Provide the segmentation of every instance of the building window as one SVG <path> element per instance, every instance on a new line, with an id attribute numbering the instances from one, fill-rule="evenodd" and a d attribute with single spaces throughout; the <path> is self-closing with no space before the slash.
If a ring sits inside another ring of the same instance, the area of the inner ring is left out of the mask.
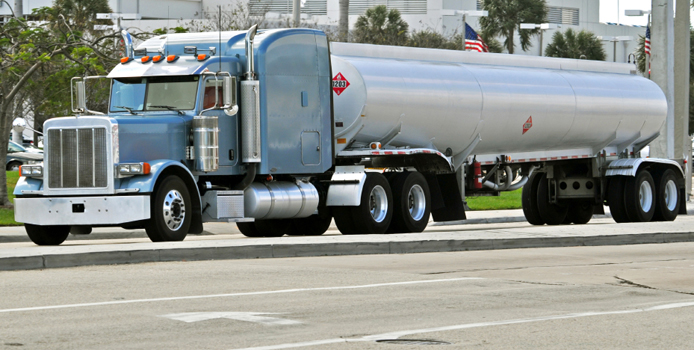
<path id="1" fill-rule="evenodd" d="M 572 25 L 579 26 L 579 9 L 577 8 L 558 7 L 552 6 L 548 6 L 548 22 L 556 24 Z M 477 10 L 483 10 L 483 0 L 476 0 Z"/>
<path id="2" fill-rule="evenodd" d="M 402 14 L 427 14 L 427 0 L 350 0 L 349 9 L 349 15 L 363 15 L 367 9 L 380 5 L 385 5 L 388 10 L 397 9 Z"/>
<path id="3" fill-rule="evenodd" d="M 270 12 L 282 14 L 291 14 L 293 11 L 293 0 L 249 0 L 249 11 L 251 16 L 263 16 L 267 13 Z M 304 0 L 301 9 L 301 13 L 311 15 L 327 15 L 327 0 Z"/>
<path id="4" fill-rule="evenodd" d="M 579 8 L 553 7 L 548 7 L 548 22 L 550 23 L 579 26 Z"/>

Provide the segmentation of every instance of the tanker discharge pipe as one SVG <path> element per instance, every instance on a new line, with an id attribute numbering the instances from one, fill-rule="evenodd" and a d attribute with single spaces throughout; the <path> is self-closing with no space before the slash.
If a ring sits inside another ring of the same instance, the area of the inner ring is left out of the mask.
<path id="1" fill-rule="evenodd" d="M 512 184 L 513 172 L 510 166 L 506 166 L 504 170 L 505 170 L 506 176 L 507 181 L 501 185 L 486 180 L 483 184 L 484 186 L 496 191 L 513 191 L 518 189 L 525 185 L 535 169 L 538 167 L 534 166 L 531 167 L 527 176 L 524 176 L 518 181 Z"/>

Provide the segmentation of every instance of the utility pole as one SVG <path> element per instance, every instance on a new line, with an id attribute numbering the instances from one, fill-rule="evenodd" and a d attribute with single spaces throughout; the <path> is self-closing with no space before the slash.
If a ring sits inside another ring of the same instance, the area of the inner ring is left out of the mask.
<path id="1" fill-rule="evenodd" d="M 690 13 L 689 0 L 677 0 L 676 13 L 674 26 L 675 32 L 675 71 L 677 72 L 674 83 L 675 87 L 675 109 L 674 113 L 675 117 L 674 125 L 675 133 L 675 145 L 674 149 L 676 158 L 683 157 L 687 162 L 685 165 L 685 174 L 686 196 L 688 200 L 692 189 L 692 141 L 688 131 L 689 127 L 689 87 L 690 67 L 689 63 L 690 57 Z"/>
<path id="2" fill-rule="evenodd" d="M 299 27 L 300 23 L 300 14 L 301 0 L 293 0 L 293 16 L 292 27 L 295 28 Z"/>
<path id="3" fill-rule="evenodd" d="M 16 17 L 19 18 L 23 18 L 24 14 L 23 13 L 23 0 L 15 0 L 14 3 L 14 10 L 13 8 Z"/>
<path id="4" fill-rule="evenodd" d="M 675 156 L 675 73 L 675 63 L 674 7 L 673 0 L 652 0 L 651 56 L 651 79 L 660 86 L 665 94 L 668 106 L 667 117 L 660 130 L 660 136 L 650 144 L 650 156 L 671 159 L 681 159 L 682 155 Z M 688 4 L 685 8 L 689 9 Z"/>

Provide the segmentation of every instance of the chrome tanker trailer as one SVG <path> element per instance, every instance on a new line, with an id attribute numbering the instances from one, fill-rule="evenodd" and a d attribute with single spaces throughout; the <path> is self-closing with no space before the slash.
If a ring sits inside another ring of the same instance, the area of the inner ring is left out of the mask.
<path id="1" fill-rule="evenodd" d="M 663 93 L 654 83 L 635 74 L 633 65 L 577 60 L 328 42 L 323 32 L 306 29 L 257 30 L 245 32 L 167 34 L 145 41 L 134 50 L 130 47 L 118 66 L 105 77 L 75 78 L 75 116 L 48 120 L 45 124 L 45 164 L 21 167 L 21 178 L 15 190 L 16 221 L 24 222 L 29 236 L 36 244 L 61 244 L 70 233 L 84 234 L 101 225 L 145 229 L 152 241 L 174 241 L 202 231 L 202 222 L 234 222 L 247 237 L 324 234 L 333 218 L 342 234 L 369 234 L 421 232 L 430 220 L 445 221 L 465 219 L 463 196 L 490 195 L 523 187 L 523 209 L 530 224 L 584 224 L 607 203 L 616 222 L 672 220 L 684 209 L 684 185 L 682 165 L 672 160 L 637 157 L 640 149 L 656 137 L 668 109 Z M 91 111 L 84 95 L 92 79 L 111 79 L 109 111 Z M 129 34 L 123 33 L 125 43 L 130 44 Z"/>

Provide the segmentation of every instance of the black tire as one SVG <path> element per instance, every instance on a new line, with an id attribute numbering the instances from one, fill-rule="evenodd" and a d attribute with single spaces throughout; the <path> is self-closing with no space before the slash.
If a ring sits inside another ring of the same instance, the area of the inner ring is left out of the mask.
<path id="1" fill-rule="evenodd" d="M 393 199 L 389 183 L 383 175 L 379 173 L 367 173 L 360 200 L 360 205 L 356 207 L 350 207 L 352 221 L 357 234 L 382 234 L 386 232 L 391 222 L 393 214 Z"/>
<path id="2" fill-rule="evenodd" d="M 330 215 L 330 211 L 328 207 L 319 208 L 319 213 L 305 218 L 295 219 L 291 219 L 291 227 L 287 235 L 294 236 L 316 236 L 324 234 L 328 229 L 332 221 L 332 215 Z"/>
<path id="3" fill-rule="evenodd" d="M 427 227 L 430 215 L 431 207 L 431 196 L 427 181 L 421 173 L 415 172 L 404 172 L 390 178 L 390 182 L 393 199 L 393 216 L 387 232 L 392 233 L 404 233 L 421 232 Z"/>
<path id="4" fill-rule="evenodd" d="M 163 179 L 152 196 L 151 205 L 151 216 L 145 225 L 146 233 L 153 242 L 172 241 L 180 241 L 184 240 L 189 230 L 192 220 L 192 201 L 187 188 L 182 180 L 176 176 L 170 175 Z"/>
<path id="5" fill-rule="evenodd" d="M 267 220 L 255 220 L 255 227 L 262 237 L 281 237 L 288 233 L 291 230 L 292 226 L 291 220 L 287 219 L 271 219 Z"/>
<path id="6" fill-rule="evenodd" d="M 607 199 L 610 210 L 610 214 L 615 222 L 620 223 L 629 222 L 629 218 L 627 214 L 625 203 L 625 193 L 624 193 L 626 177 L 617 176 L 610 179 L 607 191 Z"/>
<path id="7" fill-rule="evenodd" d="M 70 226 L 42 226 L 30 224 L 25 224 L 25 229 L 31 241 L 40 246 L 52 246 L 59 245 L 66 240 L 70 231 Z"/>
<path id="8" fill-rule="evenodd" d="M 254 222 L 238 222 L 236 223 L 237 227 L 242 234 L 248 237 L 263 237 L 260 232 L 256 229 L 255 224 Z"/>
<path id="9" fill-rule="evenodd" d="M 522 208 L 527 221 L 533 225 L 544 225 L 545 222 L 540 215 L 537 203 L 537 192 L 542 173 L 535 173 L 530 176 L 527 182 L 523 187 L 522 192 Z"/>
<path id="10" fill-rule="evenodd" d="M 644 170 L 640 170 L 635 177 L 627 178 L 624 189 L 625 193 L 625 201 L 626 211 L 630 222 L 646 222 L 651 221 L 655 212 L 655 199 L 656 188 L 652 177 L 648 171 Z"/>
<path id="11" fill-rule="evenodd" d="M 678 216 L 680 205 L 680 192 L 677 183 L 677 178 L 674 171 L 669 168 L 664 171 L 654 175 L 654 181 L 656 188 L 655 213 L 651 221 L 673 221 Z"/>
<path id="12" fill-rule="evenodd" d="M 18 170 L 19 166 L 23 165 L 22 164 L 21 162 L 13 161 L 6 165 L 6 170 L 9 171 Z"/>
<path id="13" fill-rule="evenodd" d="M 352 207 L 332 207 L 333 216 L 337 227 L 341 234 L 346 235 L 351 235 L 361 233 L 355 228 L 354 222 L 352 218 Z"/>
<path id="14" fill-rule="evenodd" d="M 543 221 L 549 225 L 559 225 L 563 223 L 566 217 L 568 210 L 568 206 L 557 205 L 549 202 L 549 182 L 545 174 L 542 174 L 538 185 L 537 196 L 537 205 L 539 212 L 539 214 Z"/>
<path id="15" fill-rule="evenodd" d="M 569 205 L 568 214 L 567 212 L 566 220 L 574 224 L 580 225 L 588 223 L 592 218 L 594 211 L 594 204 L 589 201 L 575 201 Z"/>

